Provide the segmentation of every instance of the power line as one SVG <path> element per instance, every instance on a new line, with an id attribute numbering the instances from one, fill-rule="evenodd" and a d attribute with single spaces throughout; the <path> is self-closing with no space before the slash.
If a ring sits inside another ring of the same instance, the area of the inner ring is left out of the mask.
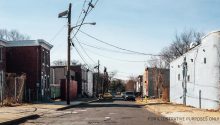
<path id="1" fill-rule="evenodd" d="M 67 25 L 63 25 L 58 31 L 52 38 L 50 41 L 51 42 L 55 40 L 55 39 L 61 32 L 65 27 Z"/>
<path id="2" fill-rule="evenodd" d="M 85 35 L 96 40 L 97 41 L 107 45 L 121 50 L 130 52 L 142 55 L 155 56 L 163 56 L 161 55 L 149 54 L 135 51 L 122 48 L 114 45 L 106 42 L 95 37 L 91 35 L 89 35 L 89 34 L 84 32 L 80 30 L 77 31 L 79 31 Z"/>
<path id="3" fill-rule="evenodd" d="M 85 14 L 78 28 L 77 29 L 77 30 L 73 36 L 72 39 L 76 36 L 80 29 L 83 24 L 84 21 L 91 6 L 92 6 L 92 1 L 94 0 L 91 0 L 89 3 L 89 7 L 88 5 L 86 12 L 85 10 Z"/>
<path id="4" fill-rule="evenodd" d="M 87 51 L 89 51 L 94 54 L 105 58 L 114 60 L 118 61 L 127 62 L 139 63 L 148 62 L 146 61 L 139 61 L 129 60 L 125 60 L 114 58 L 107 56 L 102 55 L 91 51 L 92 50 L 87 49 Z"/>
<path id="5" fill-rule="evenodd" d="M 87 0 L 84 0 L 84 2 L 82 8 L 82 9 L 78 18 L 76 22 L 76 26 L 79 22 L 80 18 L 82 14 L 85 10 L 84 9 L 86 1 Z"/>
<path id="6" fill-rule="evenodd" d="M 79 56 L 85 64 L 85 66 L 86 64 L 88 68 L 92 71 L 93 71 L 93 67 L 92 69 L 85 60 L 85 59 L 75 45 L 74 49 L 75 47 L 76 51 L 77 52 Z"/>
<path id="7" fill-rule="evenodd" d="M 79 42 L 82 44 L 89 47 L 101 50 L 111 52 L 119 53 L 126 54 L 130 54 L 134 55 L 135 53 L 128 52 L 124 52 L 110 49 L 96 46 L 92 45 L 82 42 Z"/>
<path id="8" fill-rule="evenodd" d="M 94 63 L 96 63 L 88 54 L 80 43 L 78 39 L 77 38 L 76 36 L 75 38 L 77 42 L 80 46 L 81 48 L 90 60 Z"/>
<path id="9" fill-rule="evenodd" d="M 95 7 L 99 0 L 96 0 L 95 5 L 94 3 L 94 7 Z M 92 8 L 91 8 L 88 13 L 89 14 L 91 12 Z"/>

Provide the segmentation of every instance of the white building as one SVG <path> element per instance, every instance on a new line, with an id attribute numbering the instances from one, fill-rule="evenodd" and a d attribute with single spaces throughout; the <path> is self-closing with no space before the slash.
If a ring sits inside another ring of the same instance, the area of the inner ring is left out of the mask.
<path id="1" fill-rule="evenodd" d="M 93 72 L 92 71 L 88 71 L 88 94 L 91 98 L 93 95 Z"/>
<path id="2" fill-rule="evenodd" d="M 220 107 L 220 31 L 216 31 L 218 32 L 212 32 L 205 36 L 202 40 L 200 45 L 196 46 L 182 56 L 170 63 L 170 101 L 173 102 L 179 103 L 183 103 L 183 63 L 185 57 L 186 59 L 187 66 L 186 85 L 186 105 L 190 105 L 196 107 L 200 107 L 206 109 L 219 109 Z M 201 96 L 201 101 L 200 99 Z"/>

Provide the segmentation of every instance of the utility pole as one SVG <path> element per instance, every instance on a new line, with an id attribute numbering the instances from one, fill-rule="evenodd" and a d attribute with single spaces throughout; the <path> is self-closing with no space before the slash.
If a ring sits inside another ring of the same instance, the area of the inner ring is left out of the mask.
<path id="1" fill-rule="evenodd" d="M 106 83 L 107 75 L 107 69 L 108 68 L 104 67 L 104 79 L 102 83 L 102 93 L 104 96 L 104 83 Z"/>
<path id="2" fill-rule="evenodd" d="M 99 67 L 100 69 L 99 65 L 100 67 L 100 63 L 98 59 L 98 77 L 97 82 L 98 80 L 97 85 L 97 89 L 99 90 L 98 87 L 98 85 L 100 81 L 100 74 Z M 99 91 L 98 92 L 99 95 Z"/>
<path id="3" fill-rule="evenodd" d="M 67 105 L 71 104 L 70 103 L 70 93 L 69 95 L 70 91 L 69 92 L 70 88 L 70 54 L 71 38 L 71 30 L 72 32 L 71 23 L 71 9 L 72 5 L 70 2 L 69 7 L 69 9 L 63 12 L 59 13 L 58 18 L 68 18 L 68 29 L 67 44 L 67 68 L 66 83 L 66 97 Z"/>
<path id="4" fill-rule="evenodd" d="M 67 105 L 71 104 L 70 103 L 70 53 L 71 39 L 71 35 L 70 37 L 71 33 L 71 9 L 72 5 L 70 2 L 68 12 L 68 36 L 67 51 Z"/>
<path id="5" fill-rule="evenodd" d="M 186 98 L 187 86 L 186 88 L 187 80 L 187 66 L 186 57 L 184 57 L 183 66 L 183 104 L 186 105 Z"/>

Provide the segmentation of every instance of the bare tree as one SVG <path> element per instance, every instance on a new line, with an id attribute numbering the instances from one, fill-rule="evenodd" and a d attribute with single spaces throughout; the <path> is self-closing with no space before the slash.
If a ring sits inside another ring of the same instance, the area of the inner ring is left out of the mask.
<path id="1" fill-rule="evenodd" d="M 162 55 L 161 58 L 166 64 L 168 64 L 173 60 L 177 58 L 190 50 L 190 46 L 191 42 L 195 42 L 197 45 L 201 43 L 201 40 L 204 35 L 204 33 L 195 31 L 196 30 L 187 30 L 189 31 L 185 31 L 180 34 L 177 34 L 176 32 L 175 38 L 170 46 L 166 47 L 161 51 L 160 55 Z"/>
<path id="2" fill-rule="evenodd" d="M 4 39 L 8 41 L 24 40 L 29 40 L 30 38 L 28 35 L 22 34 L 16 30 L 13 30 L 9 31 L 6 29 L 0 29 L 0 39 Z"/>
<path id="3" fill-rule="evenodd" d="M 158 98 L 162 98 L 160 97 L 166 98 L 166 101 L 168 97 L 166 96 L 166 97 L 163 95 L 168 95 L 169 94 L 165 93 L 167 88 L 168 88 L 168 86 L 170 85 L 166 84 L 170 82 L 167 82 L 169 78 L 168 73 L 169 75 L 169 72 L 168 67 L 169 69 L 168 63 L 165 63 L 167 62 L 161 59 L 163 58 L 159 57 L 151 57 L 150 61 L 149 59 L 148 62 L 148 66 L 147 71 L 148 69 L 149 74 L 152 74 L 148 77 L 151 77 L 152 81 L 150 84 L 153 84 L 154 88 L 154 96 Z"/>

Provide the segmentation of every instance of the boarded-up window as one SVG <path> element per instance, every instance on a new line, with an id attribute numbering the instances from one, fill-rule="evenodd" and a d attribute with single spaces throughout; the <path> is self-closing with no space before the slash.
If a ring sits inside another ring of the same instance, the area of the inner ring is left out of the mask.
<path id="1" fill-rule="evenodd" d="M 206 64 L 206 58 L 204 58 L 204 64 Z"/>
<path id="2" fill-rule="evenodd" d="M 178 74 L 178 80 L 180 80 L 180 74 Z"/>

